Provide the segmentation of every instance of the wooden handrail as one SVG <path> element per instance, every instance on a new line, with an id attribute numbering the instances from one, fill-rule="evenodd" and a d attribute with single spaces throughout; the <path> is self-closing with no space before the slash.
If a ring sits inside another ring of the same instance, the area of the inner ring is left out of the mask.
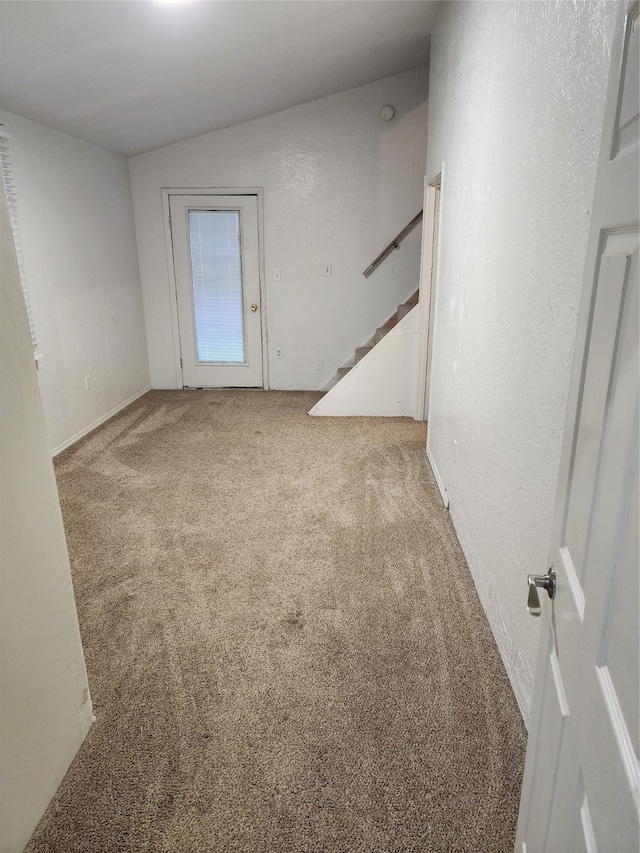
<path id="1" fill-rule="evenodd" d="M 399 249 L 400 244 L 409 233 L 418 223 L 423 218 L 423 210 L 421 210 L 407 225 L 389 244 L 376 258 L 367 268 L 363 273 L 364 277 L 369 277 L 373 272 L 394 249 Z"/>

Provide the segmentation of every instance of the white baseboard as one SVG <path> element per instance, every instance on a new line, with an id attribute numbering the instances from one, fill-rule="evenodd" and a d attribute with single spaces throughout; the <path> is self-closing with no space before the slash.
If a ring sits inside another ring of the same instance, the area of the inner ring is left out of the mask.
<path id="1" fill-rule="evenodd" d="M 432 454 L 427 444 L 426 454 L 435 478 L 446 509 L 449 510 L 449 501 L 444 484 Z"/>
<path id="2" fill-rule="evenodd" d="M 80 431 L 75 434 L 71 437 L 52 449 L 51 454 L 54 457 L 66 449 L 111 418 L 123 409 L 145 394 L 152 390 L 151 386 L 147 386 L 133 395 Z"/>

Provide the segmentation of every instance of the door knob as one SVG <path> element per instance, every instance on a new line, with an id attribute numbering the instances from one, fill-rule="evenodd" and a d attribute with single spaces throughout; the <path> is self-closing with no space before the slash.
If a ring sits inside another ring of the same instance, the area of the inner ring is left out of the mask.
<path id="1" fill-rule="evenodd" d="M 258 306 L 256 303 L 252 303 L 250 307 L 252 312 L 256 312 L 258 308 Z"/>
<path id="2" fill-rule="evenodd" d="M 527 609 L 530 614 L 534 616 L 540 616 L 541 612 L 541 606 L 537 588 L 541 588 L 546 590 L 550 599 L 554 598 L 556 590 L 556 574 L 552 565 L 546 575 L 528 575 L 528 580 L 529 590 L 527 604 Z"/>

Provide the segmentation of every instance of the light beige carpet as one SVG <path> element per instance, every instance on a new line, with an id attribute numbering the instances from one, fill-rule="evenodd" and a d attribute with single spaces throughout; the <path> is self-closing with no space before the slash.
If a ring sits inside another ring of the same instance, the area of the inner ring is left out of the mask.
<path id="1" fill-rule="evenodd" d="M 306 416 L 319 394 L 251 391 L 187 392 L 151 392 L 56 459 L 56 467 L 96 720 L 86 741 L 27 848 L 30 852 L 143 851 L 258 853 L 269 851 L 401 851 L 497 853 L 512 851 L 526 733 L 455 534 L 425 458 L 425 426 L 406 419 L 325 419 Z"/>

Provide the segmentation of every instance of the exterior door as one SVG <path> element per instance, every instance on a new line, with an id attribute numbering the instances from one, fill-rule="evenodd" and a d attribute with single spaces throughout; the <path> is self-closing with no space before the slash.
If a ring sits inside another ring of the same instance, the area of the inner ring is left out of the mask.
<path id="1" fill-rule="evenodd" d="M 638 183 L 638 4 L 621 9 L 617 41 L 614 45 L 597 182 L 563 448 L 550 561 L 556 573 L 555 597 L 551 600 L 541 588 L 542 633 L 515 851 L 562 853 L 639 853 L 639 698 L 638 407 L 638 280 Z"/>
<path id="2" fill-rule="evenodd" d="M 257 195 L 221 196 L 170 194 L 169 204 L 183 383 L 183 387 L 263 387 L 263 381 Z"/>

